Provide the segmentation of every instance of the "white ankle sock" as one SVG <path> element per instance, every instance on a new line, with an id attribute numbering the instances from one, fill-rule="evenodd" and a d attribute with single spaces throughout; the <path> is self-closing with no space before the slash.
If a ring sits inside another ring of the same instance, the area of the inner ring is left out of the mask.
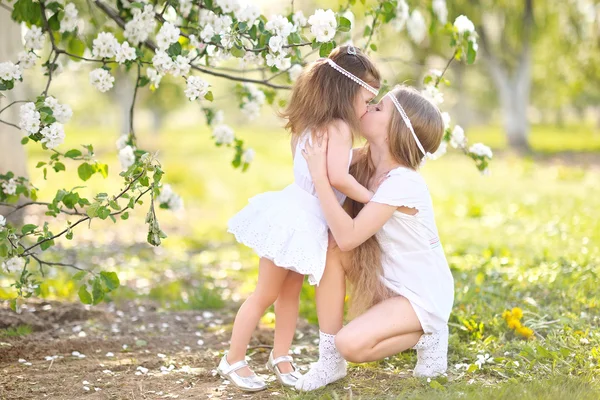
<path id="1" fill-rule="evenodd" d="M 340 379 L 346 375 L 346 362 L 335 346 L 335 335 L 320 332 L 319 353 L 319 360 L 312 366 L 310 370 L 297 381 L 296 385 L 296 389 L 306 391 L 310 391 L 315 390 Z"/>

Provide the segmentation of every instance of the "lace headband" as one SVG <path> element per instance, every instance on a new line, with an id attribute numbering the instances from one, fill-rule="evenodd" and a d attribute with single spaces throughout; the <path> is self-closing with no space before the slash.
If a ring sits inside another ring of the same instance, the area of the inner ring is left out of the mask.
<path id="1" fill-rule="evenodd" d="M 322 58 L 318 60 L 323 60 L 327 62 L 331 67 L 343 75 L 354 81 L 356 83 L 363 87 L 370 92 L 377 96 L 379 92 L 379 90 L 373 87 L 356 76 L 338 65 L 332 59 L 328 58 Z M 350 54 L 354 54 L 356 53 L 349 53 Z"/>
<path id="2" fill-rule="evenodd" d="M 396 108 L 400 114 L 403 120 L 409 129 L 419 149 L 426 158 L 431 158 L 432 154 L 428 152 L 427 153 L 418 138 L 408 117 L 406 113 L 394 94 L 391 91 L 386 94 L 386 96 L 390 97 Z"/>

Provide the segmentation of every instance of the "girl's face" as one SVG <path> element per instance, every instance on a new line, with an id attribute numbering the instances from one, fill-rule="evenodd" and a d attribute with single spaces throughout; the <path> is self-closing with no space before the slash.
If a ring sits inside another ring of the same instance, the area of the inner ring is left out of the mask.
<path id="1" fill-rule="evenodd" d="M 385 140 L 389 131 L 389 126 L 395 108 L 391 99 L 387 95 L 382 98 L 378 104 L 369 105 L 366 113 L 361 117 L 360 124 L 361 133 L 368 141 L 377 140 Z"/>
<path id="2" fill-rule="evenodd" d="M 360 90 L 354 100 L 354 108 L 356 115 L 357 119 L 361 119 L 367 112 L 369 103 L 376 97 L 372 93 L 361 86 Z"/>

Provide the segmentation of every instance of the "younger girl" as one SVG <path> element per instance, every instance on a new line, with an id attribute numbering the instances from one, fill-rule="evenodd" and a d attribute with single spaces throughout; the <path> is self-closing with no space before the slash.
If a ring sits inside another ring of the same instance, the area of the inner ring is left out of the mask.
<path id="1" fill-rule="evenodd" d="M 357 49 L 349 45 L 334 49 L 329 58 L 319 59 L 304 70 L 294 88 L 289 105 L 282 115 L 288 120 L 286 127 L 291 133 L 291 145 L 294 162 L 294 182 L 280 192 L 269 192 L 251 198 L 248 205 L 229 221 L 229 232 L 233 233 L 238 241 L 254 249 L 260 258 L 258 283 L 255 290 L 239 309 L 233 326 L 230 349 L 223 357 L 218 367 L 219 374 L 241 389 L 248 391 L 258 391 L 266 388 L 266 384 L 248 368 L 245 358 L 247 347 L 260 318 L 268 307 L 275 303 L 276 323 L 274 345 L 267 366 L 285 386 L 294 386 L 301 375 L 296 370 L 288 353 L 295 331 L 299 302 L 299 297 L 304 275 L 308 275 L 310 283 L 318 285 L 324 271 L 328 244 L 328 230 L 306 162 L 301 153 L 307 144 L 318 139 L 315 133 L 330 130 L 328 159 L 329 177 L 337 203 L 341 205 L 347 196 L 361 203 L 368 203 L 373 194 L 347 173 L 351 162 L 353 135 L 358 133 L 360 118 L 366 113 L 368 104 L 378 94 L 380 75 L 373 63 Z"/>

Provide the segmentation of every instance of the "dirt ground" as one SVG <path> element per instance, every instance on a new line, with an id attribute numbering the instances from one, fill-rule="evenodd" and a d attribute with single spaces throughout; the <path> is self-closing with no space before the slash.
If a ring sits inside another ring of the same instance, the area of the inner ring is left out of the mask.
<path id="1" fill-rule="evenodd" d="M 25 324 L 32 327 L 32 333 L 21 336 L 0 336 L 0 399 L 22 400 L 39 399 L 194 399 L 217 398 L 221 399 L 270 398 L 286 391 L 276 382 L 271 382 L 269 390 L 255 395 L 243 394 L 214 374 L 214 369 L 229 339 L 232 310 L 171 312 L 158 310 L 151 304 L 136 304 L 132 302 L 118 309 L 113 305 L 102 305 L 91 308 L 80 304 L 52 302 L 29 302 L 18 315 L 11 311 L 5 303 L 0 309 L 0 330 Z M 316 328 L 306 323 L 299 324 L 293 351 L 300 354 L 294 357 L 299 365 L 308 365 L 317 355 L 313 342 L 317 334 Z M 265 363 L 272 344 L 272 329 L 262 327 L 256 333 L 251 344 L 252 365 L 259 374 L 266 374 Z"/>

